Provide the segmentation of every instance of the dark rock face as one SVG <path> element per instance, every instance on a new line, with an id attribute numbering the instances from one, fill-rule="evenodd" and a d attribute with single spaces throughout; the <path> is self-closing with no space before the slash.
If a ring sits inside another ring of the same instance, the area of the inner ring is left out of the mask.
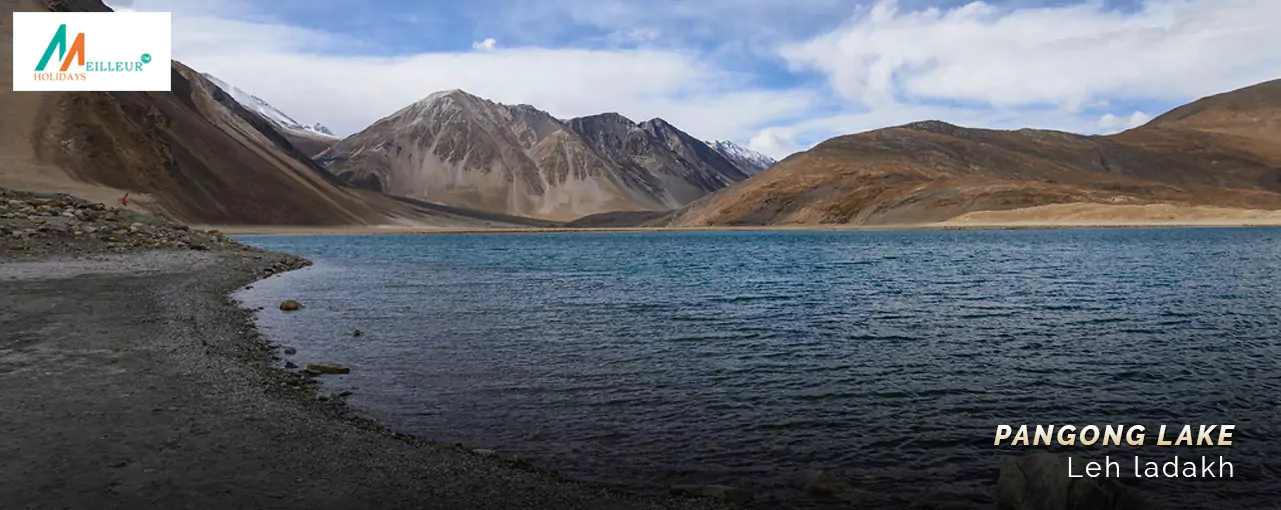
<path id="1" fill-rule="evenodd" d="M 335 363 L 321 362 L 307 364 L 305 370 L 306 372 L 313 375 L 338 374 L 345 374 L 350 373 L 350 368 Z"/>

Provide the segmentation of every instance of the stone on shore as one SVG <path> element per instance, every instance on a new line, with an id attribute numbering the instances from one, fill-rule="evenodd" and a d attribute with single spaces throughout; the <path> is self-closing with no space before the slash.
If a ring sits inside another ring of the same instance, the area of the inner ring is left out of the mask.
<path id="1" fill-rule="evenodd" d="M 344 366 L 336 363 L 330 363 L 320 362 L 318 363 L 310 363 L 307 365 L 305 370 L 309 373 L 318 375 L 325 374 L 345 374 L 350 373 L 350 368 Z"/>
<path id="2" fill-rule="evenodd" d="M 754 500 L 754 495 L 749 491 L 742 489 L 724 485 L 678 485 L 671 489 L 671 494 L 682 496 L 708 498 L 738 504 L 746 504 Z"/>
<path id="3" fill-rule="evenodd" d="M 1018 457 L 1007 457 L 1001 461 L 998 483 L 998 509 L 1003 510 L 1135 510 L 1148 508 L 1130 490 L 1115 480 L 1107 478 L 1068 478 L 1067 456 L 1040 453 Z"/>
<path id="4" fill-rule="evenodd" d="M 303 305 L 297 301 L 293 300 L 286 300 L 281 302 L 279 306 L 280 310 L 285 311 L 297 311 L 302 309 Z"/>
<path id="5" fill-rule="evenodd" d="M 39 194 L 0 188 L 0 236 L 14 242 L 0 242 L 0 257 L 19 250 L 24 258 L 54 253 L 77 254 L 168 249 L 209 251 L 261 251 L 230 239 L 220 233 L 196 231 L 160 215 L 142 213 L 91 202 L 65 194 Z M 308 264 L 295 256 L 277 261 L 271 269 L 276 272 L 303 267 Z"/>
<path id="6" fill-rule="evenodd" d="M 832 495 L 843 491 L 847 486 L 844 480 L 824 471 L 812 471 L 805 474 L 803 488 L 808 492 L 821 495 Z"/>

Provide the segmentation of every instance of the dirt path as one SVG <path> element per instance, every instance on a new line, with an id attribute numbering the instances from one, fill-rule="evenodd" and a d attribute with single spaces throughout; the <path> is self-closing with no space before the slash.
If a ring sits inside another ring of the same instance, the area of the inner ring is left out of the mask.
<path id="1" fill-rule="evenodd" d="M 576 509 L 701 507 L 709 502 L 683 499 L 647 500 L 592 485 L 566 481 L 546 473 L 511 466 L 509 462 L 393 436 L 368 425 L 336 417 L 342 407 L 319 402 L 284 372 L 267 366 L 271 353 L 248 325 L 250 314 L 226 299 L 226 293 L 256 278 L 277 256 L 263 253 L 148 252 L 87 259 L 56 259 L 0 263 L 0 437 L 0 508 L 537 508 Z"/>

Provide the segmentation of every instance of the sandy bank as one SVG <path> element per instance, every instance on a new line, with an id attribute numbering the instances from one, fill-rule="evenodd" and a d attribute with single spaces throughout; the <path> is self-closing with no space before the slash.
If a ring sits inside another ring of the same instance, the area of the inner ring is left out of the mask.
<path id="1" fill-rule="evenodd" d="M 291 226 L 200 226 L 201 229 L 215 229 L 229 234 L 246 235 L 371 234 L 520 233 L 644 232 L 681 231 L 727 231 L 788 230 L 811 231 L 858 230 L 1033 229 L 1060 228 L 1170 228 L 1193 227 L 1246 227 L 1281 226 L 1281 211 L 1250 210 L 1166 204 L 1122 205 L 1070 203 L 1001 211 L 972 212 L 943 222 L 878 226 L 829 224 L 749 226 L 659 227 L 575 228 L 520 228 L 456 229 L 425 226 L 349 226 L 327 227 Z"/>
<path id="2" fill-rule="evenodd" d="M 294 373 L 272 367 L 273 350 L 255 333 L 249 313 L 226 297 L 227 293 L 256 279 L 283 260 L 281 255 L 251 252 L 152 252 L 75 258 L 55 257 L 17 262 L 0 260 L 0 408 L 0 500 L 6 508 L 541 508 L 571 509 L 700 508 L 710 502 L 684 499 L 646 499 L 524 468 L 522 464 L 394 435 L 353 416 L 340 402 L 317 400 L 314 389 Z"/>

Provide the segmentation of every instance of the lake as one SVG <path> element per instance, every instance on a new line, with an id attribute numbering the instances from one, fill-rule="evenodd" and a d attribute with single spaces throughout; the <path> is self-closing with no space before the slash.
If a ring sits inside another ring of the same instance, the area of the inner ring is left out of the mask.
<path id="1" fill-rule="evenodd" d="M 1281 299 L 1281 229 L 1100 229 L 1096 230 L 938 231 L 777 231 L 313 236 L 246 236 L 238 239 L 266 249 L 301 254 L 315 261 L 314 267 L 270 278 L 236 295 L 249 306 L 265 306 L 257 321 L 268 339 L 297 349 L 294 362 L 333 361 L 352 367 L 352 374 L 326 378 L 324 393 L 352 390 L 349 405 L 401 432 L 516 455 L 579 478 L 653 491 L 685 483 L 720 483 L 752 489 L 767 507 L 993 507 L 999 459 L 1040 449 L 992 446 L 996 424 L 1146 424 L 1153 433 L 1159 424 L 1237 424 L 1236 447 L 1224 448 L 1128 448 L 1067 450 L 1102 459 L 1103 454 L 1152 457 L 1223 455 L 1235 464 L 1234 480 L 1127 480 L 1152 500 L 1177 508 L 1272 507 L 1281 497 Z M 812 470 L 827 471 L 850 485 L 835 496 L 812 496 L 797 481 Z M 308 308 L 289 315 L 275 309 L 282 299 L 298 299 Z"/>

